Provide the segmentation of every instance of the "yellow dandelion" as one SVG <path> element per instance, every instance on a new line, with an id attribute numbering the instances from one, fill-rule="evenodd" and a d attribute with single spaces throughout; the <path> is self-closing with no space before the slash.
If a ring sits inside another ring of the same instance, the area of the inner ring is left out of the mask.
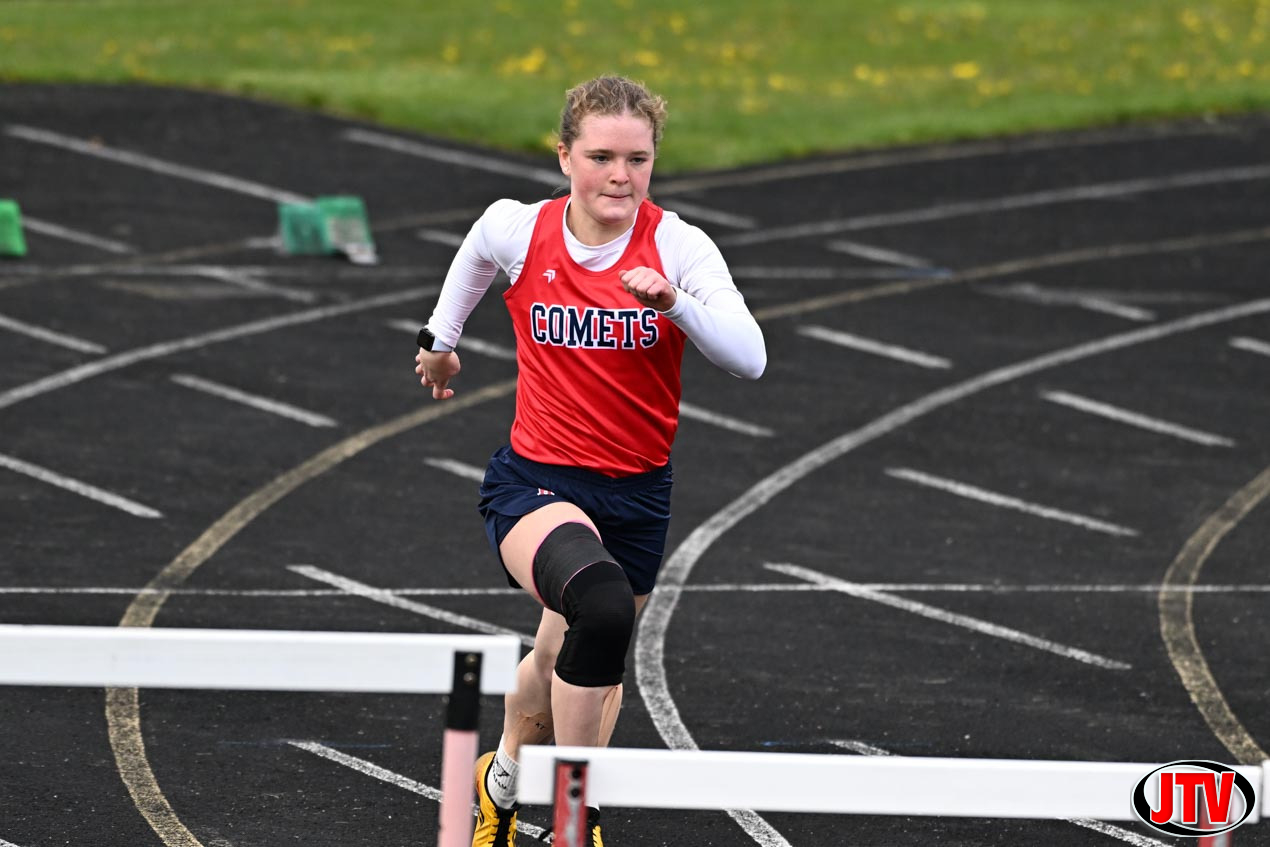
<path id="1" fill-rule="evenodd" d="M 566 29 L 569 34 L 576 37 L 585 35 L 587 31 L 587 23 L 583 20 L 575 19 L 569 21 L 566 25 Z"/>
<path id="2" fill-rule="evenodd" d="M 1256 65 L 1250 60 L 1245 59 L 1240 61 L 1237 68 L 1239 74 L 1244 77 L 1249 77 L 1253 76 L 1256 70 Z"/>
<path id="3" fill-rule="evenodd" d="M 951 75 L 956 79 L 961 80 L 968 80 L 976 78 L 980 75 L 981 70 L 978 64 L 972 61 L 955 63 L 950 70 Z"/>
<path id="4" fill-rule="evenodd" d="M 660 63 L 660 57 L 655 51 L 649 50 L 639 50 L 634 53 L 632 57 L 633 61 L 637 64 L 644 67 L 657 67 Z"/>
<path id="5" fill-rule="evenodd" d="M 1165 68 L 1164 75 L 1167 79 L 1174 80 L 1179 80 L 1187 78 L 1190 73 L 1190 69 L 1187 63 L 1183 62 L 1177 62 Z"/>
<path id="6" fill-rule="evenodd" d="M 448 43 L 443 49 L 441 53 L 442 60 L 448 64 L 454 64 L 458 62 L 461 55 L 460 48 L 455 43 Z"/>
<path id="7" fill-rule="evenodd" d="M 523 56 L 510 58 L 501 65 L 501 71 L 505 74 L 516 74 L 530 75 L 537 74 L 546 65 L 547 55 L 543 47 L 534 47 L 531 51 Z"/>
<path id="8" fill-rule="evenodd" d="M 686 18 L 681 14 L 675 13 L 670 16 L 668 22 L 668 26 L 675 35 L 682 35 L 686 29 L 687 23 Z"/>
<path id="9" fill-rule="evenodd" d="M 857 80 L 864 82 L 869 81 L 872 75 L 872 70 L 868 64 L 858 64 L 854 70 L 854 75 Z"/>

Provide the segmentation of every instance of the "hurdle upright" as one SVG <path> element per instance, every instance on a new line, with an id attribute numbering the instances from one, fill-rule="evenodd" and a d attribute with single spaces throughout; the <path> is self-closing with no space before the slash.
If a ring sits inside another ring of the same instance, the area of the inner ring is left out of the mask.
<path id="1" fill-rule="evenodd" d="M 473 767 L 478 747 L 479 695 L 514 691 L 521 641 L 513 635 L 439 635 L 435 634 L 21 625 L 0 625 L 0 685 L 54 686 L 449 694 L 442 757 L 442 800 L 438 842 L 441 847 L 469 847 L 472 834 Z"/>

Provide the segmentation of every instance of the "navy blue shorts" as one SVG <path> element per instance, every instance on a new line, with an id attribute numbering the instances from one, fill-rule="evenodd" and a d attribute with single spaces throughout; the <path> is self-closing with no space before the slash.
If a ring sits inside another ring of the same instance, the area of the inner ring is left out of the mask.
<path id="1" fill-rule="evenodd" d="M 651 593 L 662 561 L 669 522 L 672 475 L 671 463 L 643 474 L 615 478 L 580 468 L 543 464 L 517 455 L 508 445 L 493 453 L 480 489 L 480 511 L 485 520 L 487 536 L 501 564 L 500 544 L 522 516 L 553 502 L 568 502 L 580 508 L 599 530 L 602 543 L 626 573 L 635 596 Z M 509 584 L 519 588 L 519 584 L 507 573 Z"/>

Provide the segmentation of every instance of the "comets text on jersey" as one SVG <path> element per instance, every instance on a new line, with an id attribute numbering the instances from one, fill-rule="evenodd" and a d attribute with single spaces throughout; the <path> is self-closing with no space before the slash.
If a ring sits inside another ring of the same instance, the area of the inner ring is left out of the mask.
<path id="1" fill-rule="evenodd" d="M 542 345 L 589 349 L 635 349 L 637 344 L 644 349 L 657 344 L 659 336 L 657 321 L 658 313 L 654 308 L 581 308 L 571 305 L 549 305 L 535 301 L 530 310 L 530 327 L 533 340 Z"/>

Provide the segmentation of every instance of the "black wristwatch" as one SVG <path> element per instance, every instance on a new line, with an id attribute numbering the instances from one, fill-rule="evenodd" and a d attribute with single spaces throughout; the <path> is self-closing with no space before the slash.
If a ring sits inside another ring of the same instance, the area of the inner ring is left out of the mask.
<path id="1" fill-rule="evenodd" d="M 438 344 L 438 340 L 425 326 L 419 330 L 417 337 L 417 345 L 424 350 L 430 352 L 450 352 L 454 349 L 443 343 Z M 438 345 L 443 349 L 437 350 Z"/>

